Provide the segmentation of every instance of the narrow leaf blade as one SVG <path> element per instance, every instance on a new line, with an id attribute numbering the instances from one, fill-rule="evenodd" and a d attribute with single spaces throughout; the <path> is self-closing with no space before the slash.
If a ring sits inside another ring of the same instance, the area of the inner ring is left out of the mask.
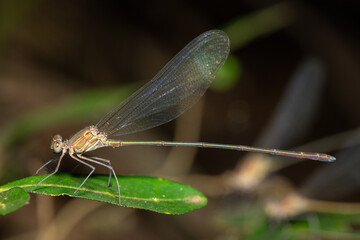
<path id="1" fill-rule="evenodd" d="M 21 188 L 17 187 L 13 188 L 0 192 L 0 213 L 1 215 L 5 215 L 18 209 L 25 205 L 28 201 L 30 197 L 28 193 Z"/>
<path id="2" fill-rule="evenodd" d="M 121 205 L 124 206 L 143 209 L 165 214 L 182 214 L 192 210 L 204 207 L 207 203 L 206 197 L 201 193 L 192 187 L 169 180 L 161 178 L 138 176 L 124 176 L 118 175 L 121 194 Z M 76 197 L 100 201 L 118 205 L 118 195 L 116 181 L 112 179 L 110 187 L 107 187 L 108 175 L 92 175 L 75 196 Z M 73 175 L 62 173 L 51 177 L 37 187 L 31 192 L 55 196 L 64 195 L 72 196 L 74 192 L 86 177 L 85 175 Z M 5 185 L 0 188 L 0 192 L 15 187 L 20 187 L 29 193 L 37 183 L 48 175 L 41 175 L 25 178 Z"/>

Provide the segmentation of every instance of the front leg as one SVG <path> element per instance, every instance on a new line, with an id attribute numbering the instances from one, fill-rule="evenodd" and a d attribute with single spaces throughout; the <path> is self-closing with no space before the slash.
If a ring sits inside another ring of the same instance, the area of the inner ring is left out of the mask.
<path id="1" fill-rule="evenodd" d="M 64 150 L 59 158 L 58 163 L 54 171 L 50 174 L 44 178 L 34 186 L 31 190 L 32 191 L 37 188 L 40 184 L 50 177 L 58 172 L 61 162 L 65 154 L 65 152 Z M 43 167 L 47 165 L 53 161 L 53 159 L 49 161 L 40 168 L 36 173 L 37 174 Z"/>
<path id="2" fill-rule="evenodd" d="M 36 175 L 45 167 L 49 164 L 53 162 L 58 160 L 57 156 L 56 158 L 54 158 L 50 160 L 44 164 L 38 169 L 34 175 Z"/>

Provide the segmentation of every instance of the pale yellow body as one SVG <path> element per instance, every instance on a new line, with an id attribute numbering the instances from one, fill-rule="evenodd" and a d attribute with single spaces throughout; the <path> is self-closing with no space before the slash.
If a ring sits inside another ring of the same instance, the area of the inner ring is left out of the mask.
<path id="1" fill-rule="evenodd" d="M 81 130 L 71 137 L 68 142 L 68 148 L 69 154 L 75 154 L 73 153 L 79 154 L 94 150 L 103 147 L 109 146 L 109 142 L 107 138 L 103 133 L 99 132 L 97 128 L 94 126 L 89 126 Z"/>

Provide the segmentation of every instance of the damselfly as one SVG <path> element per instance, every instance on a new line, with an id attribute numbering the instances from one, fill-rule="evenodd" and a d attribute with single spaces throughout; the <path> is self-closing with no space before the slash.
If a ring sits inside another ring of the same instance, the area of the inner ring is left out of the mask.
<path id="1" fill-rule="evenodd" d="M 119 201 L 120 205 L 120 187 L 114 170 L 110 161 L 102 158 L 85 156 L 84 153 L 103 147 L 121 147 L 135 145 L 170 146 L 183 146 L 209 148 L 217 148 L 270 154 L 330 162 L 335 160 L 334 156 L 318 153 L 299 152 L 260 148 L 241 145 L 235 145 L 195 142 L 138 141 L 125 141 L 113 139 L 114 137 L 146 130 L 166 123 L 176 118 L 195 104 L 208 88 L 225 62 L 230 51 L 230 42 L 228 36 L 221 30 L 212 30 L 202 34 L 193 40 L 172 59 L 153 79 L 108 113 L 95 125 L 89 126 L 81 130 L 67 140 L 63 140 L 59 134 L 52 139 L 51 148 L 55 153 L 59 153 L 58 162 L 54 171 L 39 182 L 34 189 L 51 176 L 58 172 L 63 157 L 67 152 L 73 159 L 91 168 L 90 172 L 74 193 L 74 196 L 95 170 L 94 163 L 103 166 L 110 170 L 108 186 L 113 175 L 117 185 Z M 52 161 L 51 159 L 39 169 L 37 173 Z"/>

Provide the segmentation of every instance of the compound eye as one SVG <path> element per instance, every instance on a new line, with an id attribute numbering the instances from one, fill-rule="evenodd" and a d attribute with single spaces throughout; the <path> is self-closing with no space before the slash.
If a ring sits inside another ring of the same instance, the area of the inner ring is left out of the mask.
<path id="1" fill-rule="evenodd" d="M 62 139 L 60 135 L 56 135 L 53 139 L 52 141 L 51 148 L 56 153 L 60 153 L 62 150 Z"/>
<path id="2" fill-rule="evenodd" d="M 54 143 L 54 151 L 57 153 L 61 152 L 61 146 L 60 141 L 59 143 L 58 141 Z"/>

